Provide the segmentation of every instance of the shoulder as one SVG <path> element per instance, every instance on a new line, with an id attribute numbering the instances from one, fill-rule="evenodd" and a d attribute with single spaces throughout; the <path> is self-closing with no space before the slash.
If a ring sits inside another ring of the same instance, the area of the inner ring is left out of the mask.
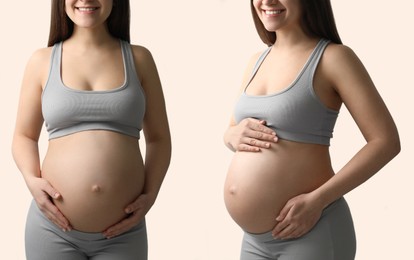
<path id="1" fill-rule="evenodd" d="M 152 81 L 156 78 L 158 78 L 158 73 L 157 68 L 155 62 L 151 53 L 146 47 L 138 45 L 129 45 L 131 46 L 132 54 L 134 61 L 136 72 L 143 85 L 147 82 L 151 82 Z"/>
<path id="2" fill-rule="evenodd" d="M 251 74 L 254 68 L 258 62 L 261 56 L 264 55 L 265 51 L 266 53 L 268 49 L 267 49 L 257 52 L 250 56 L 247 67 L 245 71 L 245 77 L 246 77 Z"/>
<path id="3" fill-rule="evenodd" d="M 257 52 L 252 55 L 251 56 L 249 60 L 247 70 L 246 72 L 250 72 L 251 73 L 252 71 L 259 61 L 259 60 L 263 59 L 263 56 L 266 56 L 269 52 L 272 47 L 273 46 L 270 46 Z"/>
<path id="4" fill-rule="evenodd" d="M 254 67 L 262 55 L 263 55 L 272 47 L 269 47 L 265 49 L 257 52 L 252 55 L 251 56 L 249 62 L 249 66 Z"/>
<path id="5" fill-rule="evenodd" d="M 32 64 L 36 66 L 43 65 L 41 64 L 49 63 L 52 51 L 52 47 L 48 47 L 46 48 L 42 48 L 37 50 L 33 52 L 29 59 L 28 64 L 28 65 Z"/>
<path id="6" fill-rule="evenodd" d="M 353 50 L 349 47 L 345 45 L 339 44 L 330 43 L 326 48 L 321 61 L 322 62 L 327 65 L 331 65 L 329 66 L 333 69 L 338 68 L 340 69 L 344 67 L 342 66 L 351 66 L 361 62 Z"/>
<path id="7" fill-rule="evenodd" d="M 330 80 L 334 84 L 332 85 L 337 85 L 338 81 L 343 80 L 347 78 L 349 79 L 356 76 L 361 76 L 366 73 L 365 67 L 352 49 L 346 45 L 330 43 L 327 47 L 324 53 L 320 62 L 320 66 L 326 78 Z"/>
<path id="8" fill-rule="evenodd" d="M 253 70 L 259 58 L 263 52 L 264 51 L 259 51 L 261 52 L 254 53 L 250 58 L 248 62 L 247 66 L 244 71 L 242 79 L 242 83 L 239 91 L 242 92 L 245 88 L 249 81 L 253 72 Z"/>
<path id="9" fill-rule="evenodd" d="M 134 45 L 130 44 L 131 48 L 134 59 L 134 61 L 140 63 L 144 63 L 150 61 L 154 60 L 153 59 L 152 52 L 151 54 L 150 50 L 143 46 L 138 45 Z"/>
<path id="10" fill-rule="evenodd" d="M 30 77 L 33 81 L 37 81 L 43 85 L 45 82 L 48 75 L 48 73 L 50 65 L 50 60 L 52 51 L 52 47 L 48 47 L 46 48 L 42 48 L 37 50 L 33 52 L 28 61 L 26 67 L 25 71 L 25 75 L 26 77 Z"/>
<path id="11" fill-rule="evenodd" d="M 153 71 L 154 70 L 156 70 L 156 67 L 154 59 L 151 52 L 145 47 L 144 46 L 136 45 L 129 45 L 131 46 L 132 54 L 138 75 L 142 78 L 143 77 L 145 77 L 145 73 L 146 74 Z"/>

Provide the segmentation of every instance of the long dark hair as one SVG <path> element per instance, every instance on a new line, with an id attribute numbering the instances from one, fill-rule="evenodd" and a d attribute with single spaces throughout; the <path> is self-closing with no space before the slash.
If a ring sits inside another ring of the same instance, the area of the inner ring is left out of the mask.
<path id="1" fill-rule="evenodd" d="M 337 44 L 342 44 L 341 39 L 337 30 L 334 17 L 330 0 L 300 0 L 301 7 L 303 12 L 301 23 L 302 27 L 307 34 L 311 36 L 315 36 L 328 39 Z M 270 32 L 266 30 L 263 24 L 257 14 L 253 4 L 253 0 L 251 0 L 251 9 L 256 29 L 262 41 L 269 46 L 275 44 L 277 36 L 275 32 Z"/>
<path id="2" fill-rule="evenodd" d="M 48 47 L 52 46 L 56 43 L 68 39 L 72 35 L 74 27 L 73 22 L 70 20 L 65 11 L 65 0 L 52 0 L 51 9 L 51 17 L 50 30 L 48 42 Z M 114 0 L 114 4 L 110 15 L 107 19 L 107 25 L 109 33 L 114 37 L 130 42 L 130 9 L 129 0 Z"/>

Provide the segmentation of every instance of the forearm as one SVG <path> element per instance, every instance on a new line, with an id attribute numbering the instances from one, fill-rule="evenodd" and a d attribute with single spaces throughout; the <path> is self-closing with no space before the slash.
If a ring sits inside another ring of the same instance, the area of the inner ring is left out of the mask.
<path id="1" fill-rule="evenodd" d="M 171 142 L 169 138 L 165 137 L 154 141 L 147 142 L 146 146 L 145 167 L 145 182 L 144 193 L 150 196 L 154 202 L 158 194 L 165 176 L 167 172 L 170 162 L 171 154 Z"/>
<path id="2" fill-rule="evenodd" d="M 15 162 L 20 172 L 21 172 L 26 183 L 31 179 L 29 178 L 37 177 L 37 178 L 41 177 L 39 153 L 38 145 L 37 141 L 23 136 L 18 136 L 16 135 L 13 140 L 12 149 L 12 154 Z"/>
<path id="3" fill-rule="evenodd" d="M 348 163 L 327 182 L 313 192 L 317 197 L 320 202 L 325 207 L 334 201 L 360 185 L 369 179 L 400 152 L 399 140 L 393 141 L 389 140 L 387 141 L 372 141 L 367 143 Z"/>

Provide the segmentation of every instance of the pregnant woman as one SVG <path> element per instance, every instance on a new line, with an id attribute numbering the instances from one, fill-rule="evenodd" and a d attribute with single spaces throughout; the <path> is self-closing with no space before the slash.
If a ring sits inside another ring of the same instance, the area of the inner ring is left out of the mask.
<path id="1" fill-rule="evenodd" d="M 330 0 L 251 0 L 251 7 L 254 20 L 259 36 L 268 47 L 265 51 L 253 56 L 245 76 L 240 98 L 236 104 L 233 118 L 224 136 L 225 143 L 234 153 L 226 179 L 224 196 L 227 209 L 234 220 L 245 232 L 242 244 L 241 260 L 261 259 L 296 260 L 354 260 L 356 247 L 355 234 L 351 215 L 343 195 L 360 185 L 372 176 L 400 152 L 400 146 L 398 132 L 391 116 L 364 67 L 352 50 L 342 44 L 336 29 Z M 331 165 L 329 146 L 337 116 L 343 103 L 349 110 L 367 142 L 344 167 L 335 173 Z"/>
<path id="2" fill-rule="evenodd" d="M 35 52 L 29 60 L 23 80 L 12 151 L 17 165 L 34 199 L 28 214 L 26 228 L 26 259 L 43 260 L 62 260 L 93 259 L 98 260 L 121 259 L 147 259 L 147 237 L 144 217 L 154 203 L 169 165 L 171 149 L 169 129 L 162 90 L 156 67 L 150 52 L 145 47 L 129 45 L 129 1 L 105 0 L 53 0 L 51 27 L 48 47 Z M 39 157 L 38 142 L 43 122 L 49 134 L 49 145 L 42 164 Z M 140 152 L 139 141 L 141 129 L 145 137 L 145 161 Z"/>

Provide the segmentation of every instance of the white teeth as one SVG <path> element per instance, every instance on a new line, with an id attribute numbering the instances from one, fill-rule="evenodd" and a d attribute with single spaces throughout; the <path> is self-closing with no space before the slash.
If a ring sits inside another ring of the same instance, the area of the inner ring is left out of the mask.
<path id="1" fill-rule="evenodd" d="M 265 13 L 268 15 L 273 15 L 282 13 L 282 10 L 265 10 Z"/>
<path id="2" fill-rule="evenodd" d="M 79 7 L 78 10 L 81 11 L 86 11 L 84 12 L 89 11 L 93 11 L 97 9 L 98 8 L 86 7 Z"/>

